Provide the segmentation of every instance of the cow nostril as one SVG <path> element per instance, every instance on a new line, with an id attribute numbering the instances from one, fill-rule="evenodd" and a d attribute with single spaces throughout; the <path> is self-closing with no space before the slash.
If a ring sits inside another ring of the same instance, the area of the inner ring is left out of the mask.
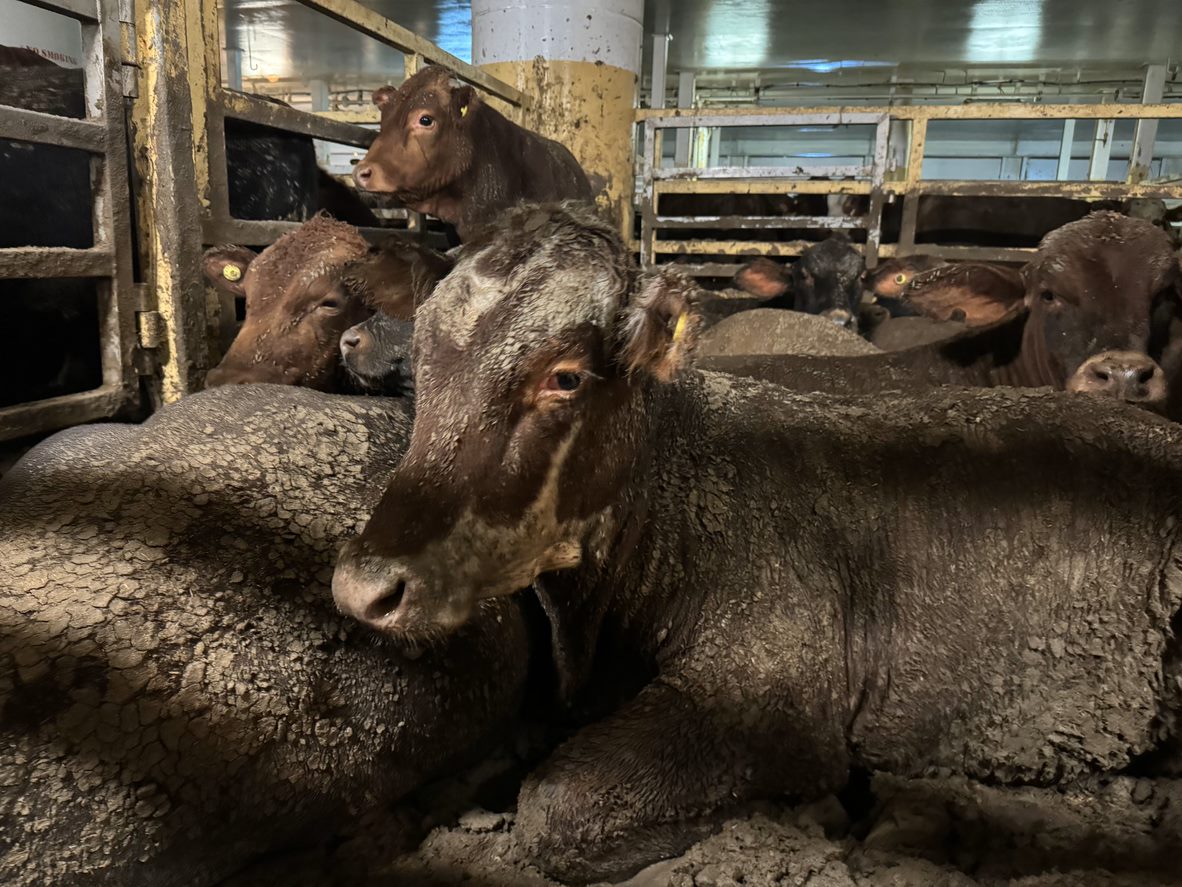
<path id="1" fill-rule="evenodd" d="M 1108 382 L 1110 377 L 1108 372 L 1097 368 L 1093 371 L 1096 378 L 1104 382 Z"/>
<path id="2" fill-rule="evenodd" d="M 1138 382 L 1142 384 L 1149 383 L 1156 373 L 1156 368 L 1148 368 L 1142 370 L 1138 375 Z"/>
<path id="3" fill-rule="evenodd" d="M 369 604 L 366 610 L 366 618 L 374 621 L 382 619 L 397 610 L 405 595 L 406 585 L 405 580 L 399 579 L 390 591 Z"/>
<path id="4" fill-rule="evenodd" d="M 341 345 L 345 348 L 351 350 L 358 348 L 361 343 L 361 338 L 359 334 L 353 333 L 352 334 L 346 333 L 341 340 Z"/>

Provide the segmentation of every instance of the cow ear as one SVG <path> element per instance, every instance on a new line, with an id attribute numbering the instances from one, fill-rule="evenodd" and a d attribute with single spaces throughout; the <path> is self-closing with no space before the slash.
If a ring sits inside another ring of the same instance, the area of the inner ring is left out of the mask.
<path id="1" fill-rule="evenodd" d="M 208 249 L 203 257 L 203 271 L 209 283 L 215 287 L 238 296 L 246 296 L 243 284 L 247 270 L 257 254 L 247 248 L 238 246 L 221 246 Z"/>
<path id="2" fill-rule="evenodd" d="M 345 275 L 346 283 L 352 291 L 360 294 L 370 308 L 397 319 L 410 321 L 418 305 L 430 296 L 438 282 L 449 273 L 454 263 L 451 259 L 432 250 L 393 238 L 350 266 Z"/>
<path id="3" fill-rule="evenodd" d="M 372 95 L 372 103 L 380 109 L 383 108 L 393 100 L 399 89 L 392 85 L 386 85 L 375 90 Z"/>
<path id="4" fill-rule="evenodd" d="M 452 91 L 451 98 L 451 104 L 455 115 L 461 118 L 465 117 L 475 105 L 478 100 L 476 92 L 472 86 L 468 85 L 464 85 Z"/>
<path id="5" fill-rule="evenodd" d="M 761 299 L 771 299 L 784 295 L 789 287 L 789 279 L 783 267 L 765 258 L 759 258 L 743 266 L 735 275 L 734 282 L 737 287 Z"/>
<path id="6" fill-rule="evenodd" d="M 698 311 L 698 290 L 691 280 L 673 270 L 664 269 L 641 277 L 639 290 L 625 310 L 621 327 L 620 362 L 628 373 L 647 372 L 663 382 L 671 381 L 688 362 L 696 342 L 702 319 Z"/>

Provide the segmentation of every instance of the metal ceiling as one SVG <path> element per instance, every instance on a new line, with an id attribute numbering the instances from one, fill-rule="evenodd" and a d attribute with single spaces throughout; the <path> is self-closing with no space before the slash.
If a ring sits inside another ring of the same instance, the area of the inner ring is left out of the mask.
<path id="1" fill-rule="evenodd" d="M 1182 56 L 1182 0 L 666 0 L 649 0 L 646 9 L 646 61 L 651 52 L 651 34 L 668 31 L 670 70 L 763 71 L 777 79 L 829 81 L 846 77 L 886 79 L 901 69 L 987 66 L 1089 68 L 1130 67 Z M 402 68 L 399 54 L 289 0 L 226 0 L 227 42 L 246 80 L 330 80 L 334 87 L 398 80 Z M 470 58 L 471 18 L 468 0 L 362 0 L 365 4 L 465 59 Z"/>

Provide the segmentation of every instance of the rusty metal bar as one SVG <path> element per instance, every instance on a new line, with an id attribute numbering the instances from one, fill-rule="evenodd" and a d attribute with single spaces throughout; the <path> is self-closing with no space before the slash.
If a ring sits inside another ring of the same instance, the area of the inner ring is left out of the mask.
<path id="1" fill-rule="evenodd" d="M 1137 184 L 1148 178 L 1154 154 L 1154 147 L 1159 124 L 1158 120 L 1141 120 L 1136 123 L 1130 158 L 1127 180 L 1130 184 Z M 1151 64 L 1146 67 L 1142 96 L 1142 103 L 1161 103 L 1168 67 L 1164 64 Z"/>
<path id="2" fill-rule="evenodd" d="M 675 241 L 657 239 L 653 244 L 653 254 L 676 255 L 759 256 L 798 256 L 805 248 L 817 245 L 815 241 L 800 240 L 785 242 L 707 240 L 693 240 Z M 863 251 L 862 245 L 854 244 L 855 249 Z"/>
<path id="3" fill-rule="evenodd" d="M 95 0 L 20 0 L 25 4 L 68 17 L 84 23 L 97 23 L 99 19 L 98 5 Z"/>
<path id="4" fill-rule="evenodd" d="M 875 134 L 875 149 L 871 165 L 872 185 L 868 215 L 867 245 L 864 253 L 867 269 L 873 269 L 878 264 L 878 249 L 881 239 L 881 229 L 882 213 L 885 202 L 884 186 L 887 173 L 888 152 L 891 128 L 891 118 L 884 114 L 878 121 Z"/>
<path id="5" fill-rule="evenodd" d="M 1130 185 L 1120 182 L 1001 181 L 988 180 L 978 181 L 930 180 L 921 182 L 912 193 L 963 197 L 982 196 L 1057 196 L 1088 200 L 1152 197 L 1164 199 L 1182 199 L 1182 183 L 1149 183 L 1138 185 Z"/>
<path id="6" fill-rule="evenodd" d="M 742 229 L 787 229 L 791 228 L 822 229 L 859 229 L 867 227 L 867 218 L 860 216 L 844 216 L 840 217 L 818 216 L 659 216 L 655 217 L 655 227 L 663 229 L 727 228 Z"/>
<path id="7" fill-rule="evenodd" d="M 710 109 L 708 116 L 717 122 L 690 125 L 734 126 L 743 125 L 767 125 L 767 117 L 819 118 L 816 123 L 846 124 L 854 122 L 874 123 L 883 113 L 897 120 L 961 119 L 966 120 L 1009 119 L 1169 119 L 1182 118 L 1182 103 L 1122 104 L 1053 104 L 982 102 L 960 105 L 841 106 L 820 113 L 815 106 Z M 664 122 L 682 117 L 705 117 L 699 109 L 638 109 L 635 116 L 638 121 L 655 120 L 658 126 L 675 125 Z M 856 121 L 855 117 L 871 117 L 869 121 Z"/>
<path id="8" fill-rule="evenodd" d="M 201 4 L 148 0 L 137 0 L 137 36 L 141 46 L 141 57 L 158 60 L 144 67 L 140 98 L 135 102 L 137 155 L 141 163 L 140 219 L 143 232 L 145 277 L 164 325 L 164 335 L 156 349 L 160 359 L 160 374 L 153 397 L 166 404 L 199 389 L 209 363 L 206 298 L 201 270 L 202 243 L 200 237 L 202 197 L 208 198 L 205 101 L 206 77 Z"/>
<path id="9" fill-rule="evenodd" d="M 946 245 L 921 243 L 908 250 L 904 250 L 902 244 L 881 246 L 879 252 L 881 258 L 909 255 L 920 252 L 924 255 L 956 261 L 975 261 L 1025 263 L 1038 251 L 1034 248 L 1002 248 Z"/>
<path id="10" fill-rule="evenodd" d="M 66 395 L 55 398 L 0 408 L 0 440 L 7 440 L 109 417 L 119 410 L 126 400 L 126 392 L 122 386 L 104 384 L 101 388 L 90 391 Z"/>
<path id="11" fill-rule="evenodd" d="M 222 117 L 242 120 L 327 141 L 359 147 L 368 147 L 377 134 L 373 131 L 362 127 L 326 119 L 318 114 L 301 111 L 284 105 L 280 105 L 252 95 L 220 89 L 219 99 Z"/>
<path id="12" fill-rule="evenodd" d="M 742 180 L 728 179 L 718 180 L 700 179 L 680 180 L 675 179 L 654 181 L 654 189 L 657 194 L 833 194 L 859 195 L 871 193 L 870 181 L 794 179 L 790 181 L 778 180 Z"/>
<path id="13" fill-rule="evenodd" d="M 869 178 L 871 174 L 870 168 L 863 166 L 820 166 L 810 167 L 797 166 L 793 167 L 708 167 L 653 169 L 652 178 L 659 181 L 697 179 L 739 179 L 768 178 L 787 179 L 806 176 L 839 179 L 852 177 L 857 178 Z"/>
<path id="14" fill-rule="evenodd" d="M 0 138 L 78 149 L 94 153 L 101 153 L 106 145 L 106 130 L 102 122 L 91 119 L 81 119 L 61 117 L 56 115 L 4 106 L 0 106 Z"/>
<path id="15" fill-rule="evenodd" d="M 428 61 L 448 67 L 461 79 L 484 90 L 516 107 L 526 108 L 531 106 L 531 98 L 514 87 L 495 78 L 449 53 L 427 40 L 353 0 L 297 0 L 302 4 L 408 55 L 416 55 Z"/>
<path id="16" fill-rule="evenodd" d="M 680 128 L 755 126 L 876 125 L 884 114 L 890 115 L 890 109 L 868 112 L 863 109 L 855 110 L 840 109 L 833 111 L 819 111 L 814 108 L 799 114 L 778 114 L 759 113 L 761 109 L 742 109 L 750 112 L 728 113 L 727 109 L 703 111 L 699 109 L 639 109 L 636 116 L 640 120 L 652 120 L 657 129 Z"/>
<path id="17" fill-rule="evenodd" d="M 28 247 L 0 249 L 0 278 L 56 278 L 109 277 L 115 272 L 115 258 L 113 251 L 103 248 L 83 249 Z"/>

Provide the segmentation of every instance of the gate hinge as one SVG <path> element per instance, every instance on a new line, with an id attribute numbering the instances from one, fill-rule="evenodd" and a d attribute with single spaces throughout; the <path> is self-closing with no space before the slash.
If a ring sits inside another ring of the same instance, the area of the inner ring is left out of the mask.
<path id="1" fill-rule="evenodd" d="M 121 49 L 121 67 L 122 93 L 124 97 L 133 98 L 138 97 L 138 83 L 139 71 L 137 38 L 135 20 L 135 0 L 119 0 L 119 10 Z"/>

